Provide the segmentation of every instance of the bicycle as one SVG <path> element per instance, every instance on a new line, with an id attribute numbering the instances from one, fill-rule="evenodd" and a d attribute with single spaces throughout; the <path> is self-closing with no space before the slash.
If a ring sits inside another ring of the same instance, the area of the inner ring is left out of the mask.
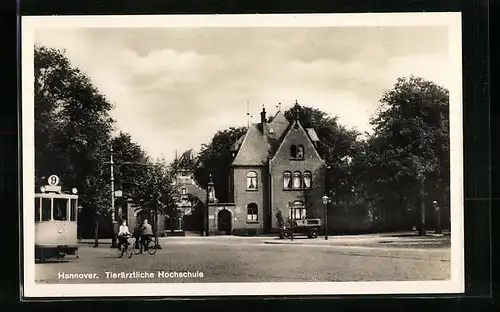
<path id="1" fill-rule="evenodd" d="M 118 250 L 118 254 L 119 258 L 122 258 L 124 254 L 127 254 L 128 258 L 132 258 L 133 250 L 128 248 L 131 244 L 129 241 L 129 237 L 130 239 L 131 235 L 127 235 L 122 237 L 126 240 L 120 245 L 120 247 Z"/>
<path id="2" fill-rule="evenodd" d="M 154 255 L 156 253 L 157 249 L 156 239 L 155 237 L 151 237 L 148 241 L 146 247 L 145 245 L 142 238 L 138 240 L 137 239 L 134 245 L 134 252 L 137 256 L 137 254 L 142 254 L 143 250 L 143 246 L 145 249 L 150 255 Z"/>

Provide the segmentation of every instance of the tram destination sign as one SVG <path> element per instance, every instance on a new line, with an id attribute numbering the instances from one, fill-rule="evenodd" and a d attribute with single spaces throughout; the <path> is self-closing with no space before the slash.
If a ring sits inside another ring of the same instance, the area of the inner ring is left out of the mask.
<path id="1" fill-rule="evenodd" d="M 50 175 L 47 180 L 47 185 L 41 187 L 41 191 L 44 192 L 48 192 L 61 193 L 61 186 L 59 185 L 60 179 L 57 175 Z"/>
<path id="2" fill-rule="evenodd" d="M 58 176 L 56 175 L 50 175 L 47 180 L 49 186 L 57 186 L 59 184 L 60 180 Z"/>

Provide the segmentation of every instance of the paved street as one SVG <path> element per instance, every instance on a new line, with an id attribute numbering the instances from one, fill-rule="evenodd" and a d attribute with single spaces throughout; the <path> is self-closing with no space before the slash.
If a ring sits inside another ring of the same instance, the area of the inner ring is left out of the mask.
<path id="1" fill-rule="evenodd" d="M 438 243 L 428 247 L 423 241 L 418 248 L 411 245 L 411 240 L 400 242 L 381 241 L 381 238 L 359 237 L 355 239 L 333 237 L 327 241 L 323 239 L 294 239 L 294 242 L 262 237 L 174 237 L 161 240 L 162 249 L 154 255 L 134 255 L 130 258 L 117 258 L 117 252 L 107 244 L 101 244 L 97 249 L 88 244 L 82 244 L 79 260 L 72 257 L 66 259 L 35 264 L 36 282 L 49 283 L 87 283 L 106 282 L 110 283 L 137 282 L 293 282 L 308 281 L 346 281 L 431 280 L 448 279 L 450 275 L 450 249 L 446 244 Z M 190 272 L 198 277 L 166 277 L 158 278 L 158 272 Z M 68 279 L 57 278 L 63 273 L 69 274 L 80 273 L 84 275 Z M 112 273 L 130 273 L 130 276 L 117 276 L 111 279 Z M 137 274 L 132 272 L 142 272 L 142 278 Z M 153 278 L 144 275 L 149 272 Z"/>

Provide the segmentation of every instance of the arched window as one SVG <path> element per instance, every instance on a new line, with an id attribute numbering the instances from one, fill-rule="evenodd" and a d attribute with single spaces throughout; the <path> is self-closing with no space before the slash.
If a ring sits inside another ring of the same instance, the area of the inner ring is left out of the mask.
<path id="1" fill-rule="evenodd" d="M 258 205 L 255 203 L 251 203 L 247 205 L 247 221 L 258 221 Z"/>
<path id="2" fill-rule="evenodd" d="M 304 184 L 304 188 L 311 188 L 312 178 L 312 173 L 310 171 L 306 171 L 305 173 L 304 171 L 303 178 Z"/>
<path id="3" fill-rule="evenodd" d="M 283 173 L 283 188 L 288 189 L 292 187 L 292 178 L 291 180 L 292 175 L 291 172 L 287 171 Z"/>
<path id="4" fill-rule="evenodd" d="M 258 185 L 257 178 L 258 176 L 256 172 L 255 171 L 251 171 L 246 174 L 247 179 L 247 190 L 256 190 L 258 189 Z"/>
<path id="5" fill-rule="evenodd" d="M 293 188 L 300 189 L 302 186 L 302 177 L 301 172 L 297 171 L 296 170 L 293 174 Z"/>
<path id="6" fill-rule="evenodd" d="M 297 148 L 297 152 L 296 157 L 298 159 L 303 159 L 304 157 L 304 149 L 303 145 L 299 145 Z"/>
<path id="7" fill-rule="evenodd" d="M 291 148 L 291 158 L 296 158 L 297 156 L 297 147 L 296 145 L 292 145 Z"/>
<path id="8" fill-rule="evenodd" d="M 306 218 L 306 209 L 304 204 L 300 201 L 294 201 L 292 204 L 291 208 L 290 206 L 290 215 L 293 220 L 304 219 Z"/>

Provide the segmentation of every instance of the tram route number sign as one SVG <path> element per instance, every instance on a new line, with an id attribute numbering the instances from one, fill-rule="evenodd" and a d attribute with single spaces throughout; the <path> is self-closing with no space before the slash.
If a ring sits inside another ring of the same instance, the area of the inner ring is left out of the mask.
<path id="1" fill-rule="evenodd" d="M 58 185 L 60 180 L 58 176 L 56 175 L 52 175 L 48 177 L 48 185 L 52 186 L 56 186 Z"/>

